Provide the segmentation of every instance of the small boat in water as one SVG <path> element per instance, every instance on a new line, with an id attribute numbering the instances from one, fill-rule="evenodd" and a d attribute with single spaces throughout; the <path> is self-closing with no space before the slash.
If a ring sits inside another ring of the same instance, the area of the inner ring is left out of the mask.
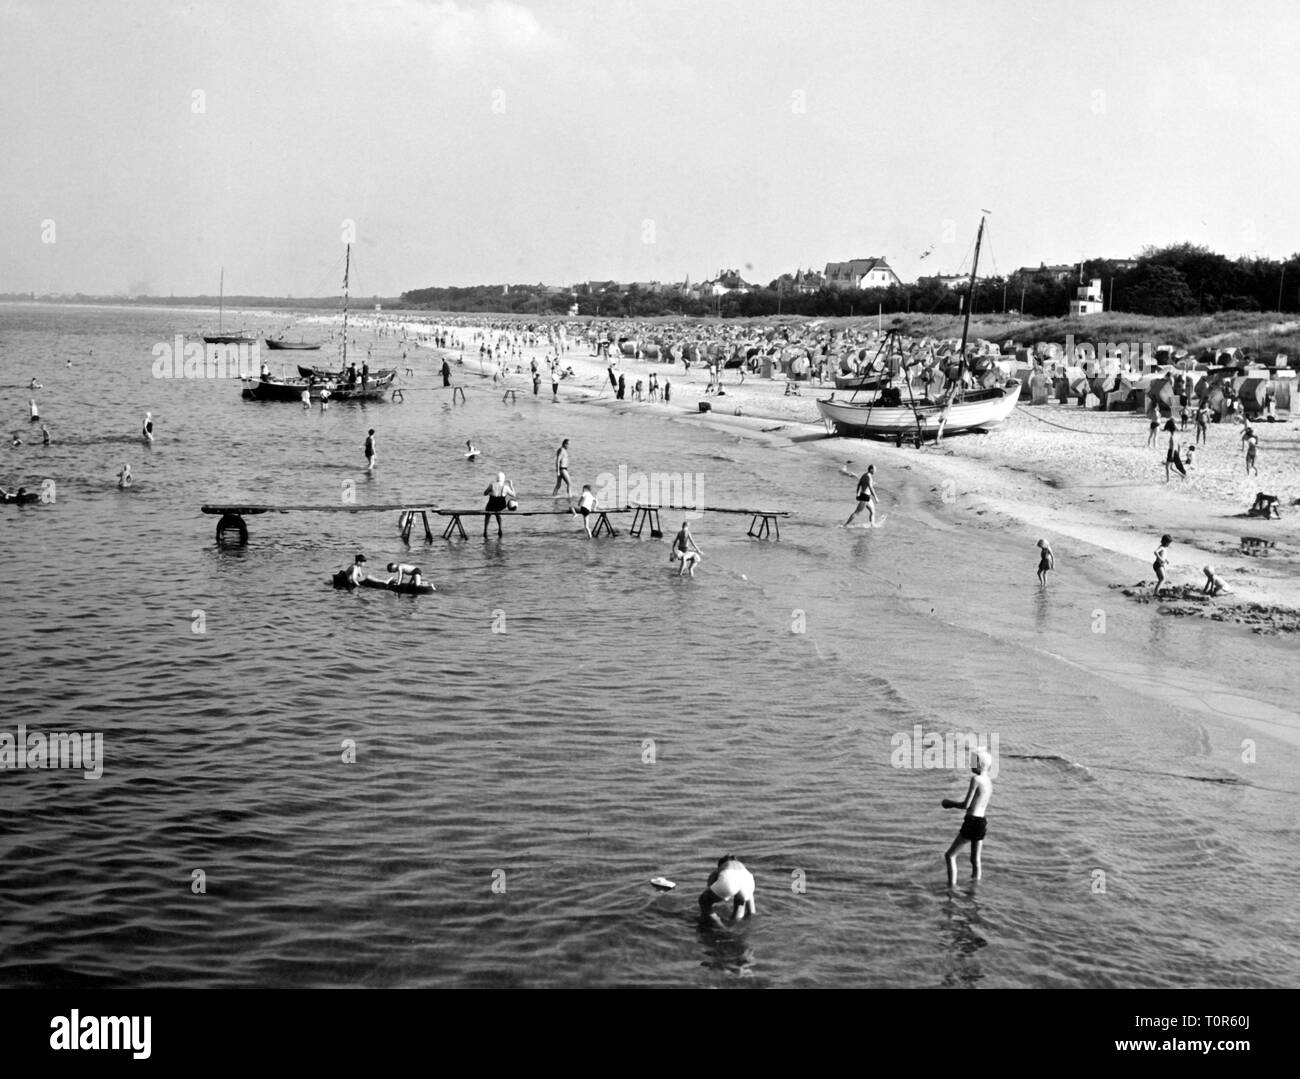
<path id="1" fill-rule="evenodd" d="M 241 331 L 233 334 L 226 334 L 222 332 L 224 308 L 224 270 L 222 268 L 219 287 L 219 325 L 217 334 L 211 335 L 203 335 L 204 343 L 228 345 L 252 344 L 257 341 L 257 337 Z"/>
<path id="2" fill-rule="evenodd" d="M 323 346 L 319 343 L 310 343 L 303 341 L 295 342 L 291 342 L 280 339 L 266 338 L 265 343 L 270 350 L 318 350 Z"/>

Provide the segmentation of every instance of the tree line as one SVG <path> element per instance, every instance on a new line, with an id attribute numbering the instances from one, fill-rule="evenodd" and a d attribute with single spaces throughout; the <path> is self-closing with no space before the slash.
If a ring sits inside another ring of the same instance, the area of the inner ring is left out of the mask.
<path id="1" fill-rule="evenodd" d="M 1243 257 L 1234 260 L 1203 247 L 1186 243 L 1159 248 L 1146 247 L 1135 260 L 1090 259 L 1082 262 L 1082 271 L 1063 278 L 1045 269 L 977 280 L 971 301 L 974 315 L 1008 311 L 1035 317 L 1063 317 L 1082 280 L 1101 279 L 1106 310 L 1159 317 L 1210 314 L 1228 310 L 1297 312 L 1300 308 L 1300 253 L 1283 261 Z M 543 285 L 490 285 L 416 289 L 401 295 L 403 306 L 446 311 L 562 315 L 576 302 L 579 315 L 605 317 L 693 316 L 756 317 L 784 314 L 818 317 L 911 313 L 956 315 L 963 312 L 967 287 L 954 289 L 934 279 L 865 290 L 822 288 L 814 292 L 796 292 L 788 274 L 761 288 L 702 299 L 672 286 L 649 290 L 638 286 L 590 294 L 556 291 Z"/>

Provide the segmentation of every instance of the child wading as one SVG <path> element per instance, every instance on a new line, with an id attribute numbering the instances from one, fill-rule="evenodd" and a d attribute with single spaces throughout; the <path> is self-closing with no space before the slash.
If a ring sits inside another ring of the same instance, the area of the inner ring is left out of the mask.
<path id="1" fill-rule="evenodd" d="M 1046 585 L 1047 573 L 1054 568 L 1054 556 L 1052 550 L 1045 540 L 1039 539 L 1036 546 L 1040 549 L 1040 559 L 1037 572 L 1040 585 Z"/>
<path id="2" fill-rule="evenodd" d="M 960 831 L 945 854 L 949 887 L 955 886 L 957 869 L 956 858 L 961 846 L 967 842 L 971 844 L 970 858 L 972 869 L 972 879 L 980 879 L 982 875 L 981 848 L 985 838 L 987 825 L 985 814 L 993 790 L 988 773 L 993 759 L 987 750 L 978 749 L 971 770 L 973 774 L 965 797 L 960 801 L 944 798 L 941 804 L 944 809 L 963 809 L 966 814 Z"/>

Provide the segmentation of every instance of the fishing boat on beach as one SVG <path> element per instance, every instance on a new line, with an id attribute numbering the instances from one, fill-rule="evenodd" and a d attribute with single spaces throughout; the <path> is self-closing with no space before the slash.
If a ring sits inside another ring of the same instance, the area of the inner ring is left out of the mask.
<path id="1" fill-rule="evenodd" d="M 902 440 L 962 432 L 995 428 L 1008 418 L 1019 400 L 1021 381 L 1004 377 L 1000 368 L 986 356 L 969 363 L 966 351 L 973 294 L 985 221 L 981 217 L 966 300 L 962 335 L 956 362 L 941 367 L 932 354 L 929 376 L 921 386 L 922 396 L 915 396 L 913 368 L 926 365 L 914 355 L 907 355 L 896 332 L 890 331 L 868 370 L 851 377 L 854 392 L 850 398 L 836 402 L 834 395 L 816 402 L 824 422 L 834 434 L 851 437 Z M 872 395 L 859 402 L 858 394 L 866 389 Z M 931 397 L 930 388 L 937 385 L 942 388 Z"/>

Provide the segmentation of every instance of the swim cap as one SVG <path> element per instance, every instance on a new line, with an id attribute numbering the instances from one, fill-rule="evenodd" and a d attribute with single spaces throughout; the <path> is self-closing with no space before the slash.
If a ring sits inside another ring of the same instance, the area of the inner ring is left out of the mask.
<path id="1" fill-rule="evenodd" d="M 981 771 L 986 771 L 992 766 L 992 758 L 990 753 L 985 749 L 976 749 L 975 758 L 981 763 Z"/>

